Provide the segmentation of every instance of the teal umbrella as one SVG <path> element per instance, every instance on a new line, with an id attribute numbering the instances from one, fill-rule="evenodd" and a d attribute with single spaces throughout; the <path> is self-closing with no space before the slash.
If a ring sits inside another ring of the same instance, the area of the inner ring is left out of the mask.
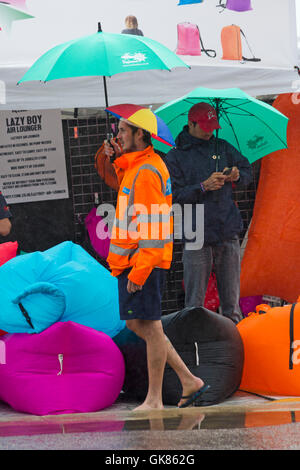
<path id="1" fill-rule="evenodd" d="M 108 101 L 106 81 L 105 77 L 125 72 L 135 72 L 143 70 L 170 70 L 176 67 L 189 67 L 173 52 L 159 42 L 143 36 L 127 35 L 102 32 L 100 22 L 97 33 L 63 43 L 51 49 L 40 57 L 30 68 L 18 83 L 35 80 L 44 81 L 73 77 L 92 76 L 103 76 L 106 108 L 108 105 Z"/>
<path id="2" fill-rule="evenodd" d="M 225 139 L 240 151 L 251 163 L 277 150 L 287 147 L 287 128 L 288 118 L 271 106 L 259 100 L 254 98 L 237 88 L 222 89 L 197 88 L 182 97 L 165 104 L 154 111 L 169 127 L 174 139 L 188 122 L 188 111 L 194 104 L 204 101 L 215 107 L 221 129 L 216 130 L 216 136 Z M 154 147 L 164 152 L 170 151 L 168 147 L 156 141 Z M 218 147 L 216 147 L 216 154 L 218 157 Z M 215 145 L 219 143 L 217 137 Z"/>

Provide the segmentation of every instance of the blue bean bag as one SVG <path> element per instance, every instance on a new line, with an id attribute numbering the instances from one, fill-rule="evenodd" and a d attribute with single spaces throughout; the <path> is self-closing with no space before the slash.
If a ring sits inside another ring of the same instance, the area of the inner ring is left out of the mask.
<path id="1" fill-rule="evenodd" d="M 117 280 L 111 276 L 110 272 L 100 264 L 80 246 L 71 242 L 67 241 L 45 251 L 26 254 L 12 259 L 0 267 L 0 296 L 1 300 L 0 319 L 0 328 L 9 333 L 39 333 L 58 321 L 64 322 L 71 321 L 90 327 L 103 332 L 112 338 L 120 332 L 125 326 L 125 322 L 120 320 L 119 315 Z"/>

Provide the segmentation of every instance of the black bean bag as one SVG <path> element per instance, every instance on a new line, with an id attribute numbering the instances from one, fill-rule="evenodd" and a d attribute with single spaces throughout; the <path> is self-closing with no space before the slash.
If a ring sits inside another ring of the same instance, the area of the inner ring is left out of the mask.
<path id="1" fill-rule="evenodd" d="M 238 388 L 240 384 L 243 370 L 244 354 L 242 339 L 236 326 L 231 320 L 216 313 L 210 311 L 203 307 L 198 308 L 186 308 L 182 310 L 162 317 L 162 322 L 165 333 L 192 373 L 203 379 L 205 383 L 210 384 L 211 388 L 205 393 L 199 402 L 199 406 L 206 406 L 220 403 L 233 394 Z M 113 338 L 121 350 L 125 360 L 125 378 L 123 390 L 128 397 L 144 401 L 147 393 L 148 383 L 145 342 L 139 338 L 131 331 L 126 328 Z M 182 388 L 176 373 L 166 364 L 163 385 L 163 400 L 165 405 L 177 405 L 182 395 Z"/>

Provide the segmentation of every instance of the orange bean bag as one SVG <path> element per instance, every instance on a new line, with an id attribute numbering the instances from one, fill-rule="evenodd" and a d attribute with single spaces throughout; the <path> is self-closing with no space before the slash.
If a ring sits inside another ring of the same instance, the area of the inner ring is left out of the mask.
<path id="1" fill-rule="evenodd" d="M 254 210 L 247 243 L 244 254 L 241 267 L 241 297 L 257 295 L 269 295 L 276 296 L 290 302 L 295 302 L 299 294 L 300 278 L 300 155 L 299 139 L 300 119 L 300 105 L 293 104 L 293 94 L 282 94 L 276 99 L 273 106 L 289 118 L 287 129 L 287 137 L 288 149 L 279 150 L 263 158 L 261 162 L 261 169 L 258 189 L 256 195 Z"/>
<path id="2" fill-rule="evenodd" d="M 300 413 L 292 411 L 278 411 L 260 412 L 262 411 L 255 412 L 251 411 L 245 413 L 245 418 L 244 427 L 247 428 L 271 426 L 277 426 L 285 424 L 296 423 L 300 422 Z"/>
<path id="3" fill-rule="evenodd" d="M 237 326 L 243 342 L 244 348 L 244 364 L 240 389 L 250 392 L 268 395 L 291 396 L 300 396 L 300 302 L 292 304 L 273 308 L 267 305 L 260 305 L 256 307 L 256 312 L 251 314 L 240 322 Z"/>

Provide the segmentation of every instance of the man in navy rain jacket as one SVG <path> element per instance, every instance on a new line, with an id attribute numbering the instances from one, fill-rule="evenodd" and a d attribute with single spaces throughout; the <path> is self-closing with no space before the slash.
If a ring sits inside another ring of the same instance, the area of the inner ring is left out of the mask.
<path id="1" fill-rule="evenodd" d="M 239 209 L 233 199 L 232 183 L 246 185 L 252 180 L 252 169 L 247 159 L 241 155 L 239 151 L 225 140 L 218 139 L 218 159 L 216 155 L 216 139 L 213 134 L 215 129 L 220 128 L 217 118 L 215 109 L 207 103 L 198 103 L 190 109 L 188 117 L 188 125 L 183 128 L 176 141 L 176 146 L 167 155 L 165 160 L 171 176 L 173 203 L 181 205 L 185 213 L 191 215 L 184 218 L 183 236 L 185 243 L 183 255 L 185 295 L 185 307 L 203 306 L 209 278 L 213 267 L 216 275 L 221 313 L 237 323 L 242 319 L 239 303 L 240 287 L 240 252 L 239 235 L 243 227 L 243 223 Z M 203 243 L 199 245 L 199 241 L 190 239 L 191 235 L 199 232 L 199 207 L 204 207 L 204 226 Z M 230 168 L 229 175 L 222 172 Z"/>

